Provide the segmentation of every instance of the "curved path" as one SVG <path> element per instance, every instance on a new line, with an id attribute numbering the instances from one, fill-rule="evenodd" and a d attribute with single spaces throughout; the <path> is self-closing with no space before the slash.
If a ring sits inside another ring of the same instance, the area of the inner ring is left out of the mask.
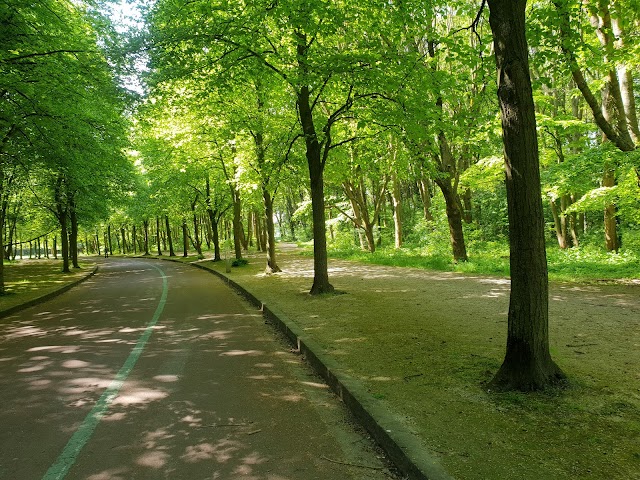
<path id="1" fill-rule="evenodd" d="M 275 336 L 260 316 L 211 274 L 175 263 L 125 259 L 108 259 L 92 279 L 53 300 L 5 318 L 0 325 L 0 479 L 190 479 L 392 479 L 367 439 L 354 430 L 339 403 Z"/>

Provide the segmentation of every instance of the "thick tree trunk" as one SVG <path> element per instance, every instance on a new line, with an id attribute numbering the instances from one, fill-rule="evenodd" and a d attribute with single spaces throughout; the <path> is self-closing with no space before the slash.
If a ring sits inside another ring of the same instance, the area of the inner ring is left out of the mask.
<path id="1" fill-rule="evenodd" d="M 162 256 L 161 243 L 161 234 L 160 221 L 160 217 L 156 215 L 156 240 L 158 256 Z"/>
<path id="2" fill-rule="evenodd" d="M 70 273 L 69 251 L 68 231 L 67 233 L 68 224 L 67 215 L 65 214 L 59 217 L 60 226 L 61 232 L 61 251 L 63 264 L 62 273 Z"/>
<path id="3" fill-rule="evenodd" d="M 310 293 L 314 295 L 334 292 L 334 287 L 329 283 L 325 211 L 324 186 L 323 177 L 326 155 L 323 159 L 323 152 L 317 134 L 314 123 L 312 102 L 310 96 L 310 90 L 308 85 L 303 85 L 297 92 L 296 100 L 299 120 L 304 136 L 306 148 L 306 158 L 308 163 L 312 209 L 314 252 L 314 278 Z M 308 72 L 309 68 L 306 60 L 308 47 L 306 35 L 301 31 L 297 31 L 297 59 L 299 71 L 303 79 Z M 325 135 L 330 135 L 330 125 L 326 125 Z M 329 147 L 330 139 L 325 139 L 325 149 Z"/>
<path id="4" fill-rule="evenodd" d="M 126 231 L 124 226 L 120 226 L 121 244 L 121 253 L 124 255 L 128 254 L 127 253 L 127 246 L 126 235 Z"/>
<path id="5" fill-rule="evenodd" d="M 0 296 L 5 294 L 4 266 L 4 254 L 5 256 L 4 247 L 2 244 L 2 239 L 3 237 L 2 232 L 4 232 L 5 216 L 4 201 L 0 213 Z M 2 167 L 0 164 L 0 188 L 2 185 Z"/>
<path id="6" fill-rule="evenodd" d="M 70 210 L 70 219 L 71 227 L 69 236 L 70 244 L 69 246 L 71 261 L 73 268 L 79 269 L 80 268 L 78 260 L 78 221 L 76 209 L 74 200 L 73 202 L 72 200 Z"/>
<path id="7" fill-rule="evenodd" d="M 108 235 L 108 242 L 109 255 L 113 255 L 112 236 L 111 230 L 111 226 L 109 223 L 107 227 Z"/>
<path id="8" fill-rule="evenodd" d="M 207 213 L 210 220 L 212 241 L 214 246 L 214 256 L 213 261 L 221 261 L 220 243 L 219 234 L 219 229 L 218 225 L 220 218 L 218 214 L 218 210 L 214 211 L 212 204 L 210 180 L 208 174 L 205 179 Z"/>
<path id="9" fill-rule="evenodd" d="M 234 187 L 232 187 L 233 203 L 233 231 L 234 249 L 235 259 L 242 259 L 242 253 L 244 232 L 242 227 L 241 214 L 242 210 L 241 205 L 240 192 Z"/>
<path id="10" fill-rule="evenodd" d="M 453 256 L 456 262 L 464 262 L 468 261 L 462 219 L 462 213 L 460 207 L 460 202 L 452 186 L 449 181 L 438 179 L 436 181 L 442 192 L 445 200 L 446 208 L 446 213 L 449 227 L 451 244 Z"/>
<path id="11" fill-rule="evenodd" d="M 537 390 L 559 382 L 565 376 L 551 358 L 549 347 L 548 320 L 548 279 L 540 179 L 537 135 L 528 59 L 528 51 L 525 34 L 525 14 L 526 0 L 488 0 L 490 11 L 489 21 L 493 35 L 498 78 L 498 96 L 501 108 L 505 162 L 510 242 L 511 291 L 508 318 L 508 333 L 505 360 L 491 383 L 491 387 L 502 389 Z"/>
<path id="12" fill-rule="evenodd" d="M 150 255 L 149 246 L 149 223 L 148 219 L 143 220 L 144 236 L 144 248 L 145 254 L 144 252 L 145 257 Z"/>
<path id="13" fill-rule="evenodd" d="M 267 234 L 266 239 L 266 249 L 267 255 L 265 273 L 270 274 L 282 271 L 277 264 L 276 258 L 275 233 L 275 228 L 273 220 L 273 199 L 267 189 L 263 187 L 263 199 Z"/>
<path id="14" fill-rule="evenodd" d="M 192 219 L 194 231 L 194 238 L 192 243 L 197 252 L 198 259 L 204 258 L 202 251 L 199 231 L 198 218 L 196 211 L 196 205 L 197 199 L 191 203 Z"/>
<path id="15" fill-rule="evenodd" d="M 70 273 L 69 262 L 68 222 L 68 206 L 66 196 L 64 192 L 65 184 L 65 179 L 60 175 L 57 179 L 54 192 L 56 214 L 61 230 L 62 254 L 63 265 L 62 270 L 63 273 Z M 31 257 L 31 243 L 30 245 L 30 259 Z"/>
<path id="16" fill-rule="evenodd" d="M 188 255 L 188 232 L 186 219 L 183 219 L 182 227 L 183 237 L 183 257 L 187 257 Z"/>
<path id="17" fill-rule="evenodd" d="M 254 239 L 255 241 L 256 252 L 260 252 L 264 251 L 261 244 L 261 226 L 258 222 L 258 215 L 254 210 L 249 213 L 249 220 L 252 226 L 249 231 L 252 233 L 253 237 L 250 243 L 251 247 Z"/>
<path id="18" fill-rule="evenodd" d="M 403 241 L 402 228 L 402 202 L 400 192 L 400 185 L 396 174 L 392 173 L 392 196 L 393 202 L 394 234 L 394 243 L 396 249 L 401 249 Z"/>
<path id="19" fill-rule="evenodd" d="M 172 257 L 176 256 L 173 245 L 173 241 L 171 229 L 168 215 L 165 215 L 165 226 L 167 239 L 169 247 L 170 256 Z"/>
<path id="20" fill-rule="evenodd" d="M 303 86 L 298 93 L 297 103 L 301 125 L 304 133 L 306 146 L 306 155 L 309 171 L 312 211 L 314 250 L 314 278 L 310 293 L 314 295 L 334 292 L 334 287 L 329 283 L 328 270 L 328 259 L 326 237 L 325 207 L 323 174 L 324 166 L 321 155 L 321 148 L 316 134 L 310 102 L 309 90 L 308 86 Z"/>
<path id="21" fill-rule="evenodd" d="M 554 222 L 554 226 L 557 240 L 560 248 L 563 249 L 567 249 L 568 247 L 567 239 L 566 234 L 566 227 L 564 227 L 562 219 L 560 215 L 558 207 L 555 200 L 550 199 L 550 205 Z"/>
<path id="22" fill-rule="evenodd" d="M 221 255 L 219 233 L 219 228 L 218 224 L 219 220 L 216 220 L 215 217 L 214 212 L 210 211 L 210 217 L 212 229 L 212 239 L 214 247 L 214 256 L 213 261 L 221 261 Z"/>

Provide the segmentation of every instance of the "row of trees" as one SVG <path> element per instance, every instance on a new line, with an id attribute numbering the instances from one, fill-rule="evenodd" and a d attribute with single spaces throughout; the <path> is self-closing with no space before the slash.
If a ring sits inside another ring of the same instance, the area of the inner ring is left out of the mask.
<path id="1" fill-rule="evenodd" d="M 237 259 L 254 233 L 267 252 L 267 272 L 279 271 L 275 250 L 276 222 L 282 237 L 299 235 L 303 225 L 314 242 L 313 294 L 333 292 L 327 268 L 327 239 L 337 222 L 350 222 L 363 248 L 373 252 L 380 241 L 380 227 L 384 222 L 397 249 L 419 217 L 433 223 L 432 201 L 442 202 L 454 261 L 468 260 L 466 233 L 471 228 L 509 235 L 511 247 L 512 301 L 509 316 L 509 351 L 496 383 L 534 389 L 562 376 L 548 355 L 545 240 L 551 223 L 561 249 L 580 243 L 585 212 L 605 211 L 602 223 L 607 249 L 618 250 L 621 232 L 631 237 L 640 224 L 638 134 L 633 76 L 638 62 L 638 9 L 633 0 L 550 0 L 526 2 L 398 1 L 393 2 L 298 0 L 241 2 L 160 0 L 144 8 L 144 35 L 125 39 L 140 48 L 132 58 L 147 61 L 145 98 L 129 111 L 114 80 L 122 73 L 120 43 L 96 3 L 61 6 L 54 0 L 26 10 L 15 0 L 3 6 L 2 56 L 0 176 L 3 197 L 2 230 L 6 245 L 14 238 L 11 225 L 36 225 L 34 236 L 43 232 L 53 217 L 62 229 L 63 258 L 68 231 L 75 249 L 78 224 L 93 238 L 98 224 L 113 226 L 123 243 L 149 249 L 150 225 L 159 249 L 162 236 L 187 243 L 202 256 L 202 241 L 212 241 L 215 261 L 221 258 L 221 241 L 230 236 Z M 127 119 L 131 121 L 129 160 L 125 160 Z M 495 61 L 498 67 L 498 95 L 503 115 L 497 115 Z M 51 210 L 47 221 L 32 212 Z M 503 139 L 507 176 L 504 182 Z"/>
<path id="2" fill-rule="evenodd" d="M 578 243 L 578 215 L 588 209 L 603 208 L 607 249 L 619 249 L 618 218 L 632 224 L 638 219 L 638 157 L 635 150 L 637 128 L 631 67 L 638 57 L 631 35 L 638 23 L 637 12 L 629 2 L 555 0 L 530 3 L 530 49 L 525 34 L 526 2 L 488 1 L 490 30 L 482 18 L 485 3 L 404 1 L 391 3 L 335 1 L 181 2 L 160 0 L 146 12 L 150 65 L 148 102 L 139 112 L 139 151 L 155 188 L 166 189 L 182 185 L 184 198 L 202 199 L 208 207 L 220 205 L 211 192 L 225 196 L 232 205 L 237 256 L 241 255 L 241 200 L 252 187 L 262 195 L 267 223 L 273 220 L 273 201 L 282 186 L 303 182 L 311 208 L 314 248 L 314 277 L 311 294 L 333 292 L 328 275 L 326 245 L 326 212 L 331 206 L 363 232 L 363 243 L 371 251 L 375 250 L 374 228 L 388 196 L 393 204 L 395 245 L 402 246 L 402 182 L 418 186 L 428 213 L 429 186 L 438 186 L 445 203 L 454 260 L 467 261 L 463 222 L 470 217 L 474 185 L 494 182 L 501 137 L 504 142 L 512 282 L 507 356 L 493 383 L 531 389 L 557 381 L 563 376 L 549 356 L 545 226 L 539 168 L 541 146 L 547 180 L 544 193 L 561 248 Z M 497 63 L 502 133 L 497 129 L 492 55 Z M 535 87 L 541 130 L 538 138 L 533 97 Z M 163 196 L 175 200 L 177 195 L 165 189 Z"/>
<path id="3" fill-rule="evenodd" d="M 60 228 L 64 272 L 68 271 L 70 260 L 77 267 L 77 241 L 80 220 L 87 226 L 107 217 L 109 199 L 117 198 L 119 192 L 129 191 L 133 171 L 124 153 L 127 140 L 126 98 L 116 79 L 119 67 L 123 65 L 117 53 L 113 32 L 106 18 L 98 12 L 101 5 L 77 2 L 7 0 L 0 5 L 0 228 L 3 247 L 0 251 L 0 294 L 4 292 L 4 259 L 18 241 L 17 228 L 22 225 L 24 234 L 37 237 L 55 228 Z"/>

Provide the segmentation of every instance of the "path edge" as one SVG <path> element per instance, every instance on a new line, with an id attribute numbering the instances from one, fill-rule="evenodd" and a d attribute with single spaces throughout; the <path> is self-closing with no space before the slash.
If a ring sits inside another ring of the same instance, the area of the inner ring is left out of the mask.
<path id="1" fill-rule="evenodd" d="M 248 290 L 227 276 L 201 263 L 188 263 L 177 261 L 210 272 L 222 280 L 243 297 L 253 306 L 262 312 L 265 319 L 285 335 L 290 342 L 342 401 L 351 413 L 375 440 L 402 474 L 413 480 L 453 480 L 440 463 L 438 459 L 429 452 L 416 433 L 412 433 L 394 416 L 368 393 L 361 383 L 345 374 L 339 372 L 339 366 L 336 361 L 322 353 L 320 346 L 315 341 L 306 338 L 298 325 L 277 309 L 269 307 Z"/>
<path id="2" fill-rule="evenodd" d="M 92 269 L 83 276 L 61 287 L 23 303 L 19 304 L 4 310 L 0 310 L 0 318 L 6 317 L 12 314 L 45 302 L 64 293 L 93 276 L 97 271 L 99 267 L 96 264 Z"/>

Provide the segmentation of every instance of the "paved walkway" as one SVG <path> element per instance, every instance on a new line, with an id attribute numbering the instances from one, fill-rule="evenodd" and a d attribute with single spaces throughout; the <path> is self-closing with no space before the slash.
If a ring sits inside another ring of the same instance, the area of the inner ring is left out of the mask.
<path id="1" fill-rule="evenodd" d="M 263 321 L 262 317 L 211 274 L 175 263 L 113 258 L 104 262 L 96 276 L 61 296 L 3 319 L 0 323 L 0 440 L 0 479 L 236 479 L 387 479 L 392 478 L 367 438 L 356 432 L 342 406 Z"/>

